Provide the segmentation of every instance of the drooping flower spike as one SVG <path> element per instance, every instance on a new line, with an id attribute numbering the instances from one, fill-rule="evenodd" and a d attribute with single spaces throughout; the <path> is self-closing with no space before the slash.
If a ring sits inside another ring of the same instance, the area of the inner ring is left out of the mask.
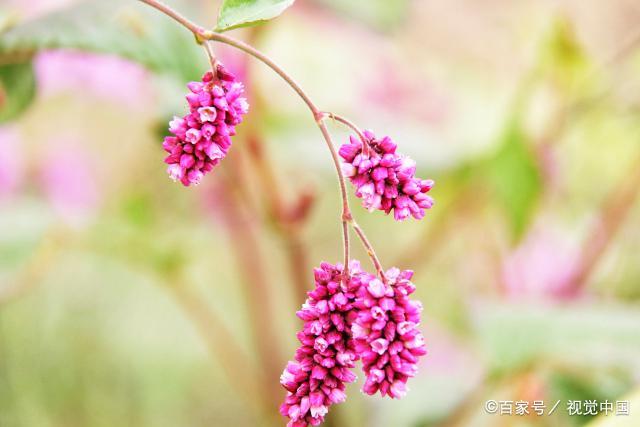
<path id="1" fill-rule="evenodd" d="M 349 268 L 349 277 L 345 279 L 343 266 L 324 263 L 314 271 L 316 286 L 297 315 L 305 322 L 303 328 L 297 335 L 301 345 L 296 351 L 294 361 L 289 362 L 281 377 L 281 383 L 287 390 L 287 395 L 280 409 L 281 414 L 291 419 L 286 427 L 303 427 L 320 425 L 330 406 L 346 399 L 345 391 L 346 384 L 355 381 L 356 377 L 352 370 L 357 360 L 362 359 L 364 372 L 366 376 L 363 392 L 372 395 L 377 392 L 393 398 L 401 398 L 407 392 L 406 381 L 417 373 L 417 359 L 427 353 L 419 328 L 421 304 L 408 298 L 416 288 L 410 281 L 413 272 L 390 269 L 385 274 L 386 283 L 361 269 L 358 261 L 351 261 Z"/>
<path id="2" fill-rule="evenodd" d="M 408 157 L 396 152 L 397 146 L 388 136 L 378 139 L 371 131 L 364 131 L 363 135 L 366 140 L 366 144 L 355 136 L 350 136 L 350 142 L 341 146 L 338 153 L 344 159 L 343 168 L 344 175 L 348 177 L 356 189 L 355 195 L 362 199 L 364 207 L 370 211 L 381 210 L 388 214 L 393 210 L 395 220 L 401 221 L 411 216 L 418 220 L 424 217 L 426 209 L 430 209 L 434 203 L 433 199 L 427 194 L 434 185 L 434 181 L 429 179 L 420 179 L 415 177 L 416 165 L 415 161 Z"/>
<path id="3" fill-rule="evenodd" d="M 402 398 L 407 392 L 406 381 L 417 374 L 417 364 L 420 357 L 427 354 L 424 338 L 418 328 L 422 307 L 421 303 L 410 299 L 409 295 L 415 291 L 415 286 L 410 280 L 413 275 L 412 270 L 401 271 L 394 267 L 385 273 L 386 283 L 374 276 L 367 273 L 354 274 L 351 286 L 357 290 L 353 307 L 357 314 L 352 324 L 352 335 L 356 352 L 361 359 L 366 377 L 362 391 L 371 396 L 379 391 L 381 395 L 396 398 Z"/>
<path id="4" fill-rule="evenodd" d="M 328 263 L 322 263 L 320 267 L 314 270 L 315 282 L 315 290 L 308 292 L 308 299 L 297 314 L 304 322 L 304 327 L 297 335 L 301 345 L 295 352 L 295 360 L 289 362 L 281 377 L 281 383 L 288 392 L 280 411 L 282 415 L 290 418 L 287 427 L 302 427 L 319 425 L 324 419 L 329 407 L 346 399 L 345 390 L 346 384 L 355 381 L 356 376 L 351 369 L 358 357 L 352 348 L 351 335 L 351 326 L 356 314 L 352 310 L 355 294 L 348 281 L 343 280 L 343 264 L 332 265 Z M 359 263 L 353 262 L 350 266 L 350 271 L 359 271 Z"/>
<path id="5" fill-rule="evenodd" d="M 245 98 L 241 96 L 244 92 L 243 84 L 239 81 L 219 63 L 214 74 L 211 70 L 204 74 L 200 82 L 189 82 L 188 87 L 190 92 L 186 97 L 189 107 L 189 113 L 183 117 L 175 117 L 169 124 L 169 131 L 174 135 L 165 137 L 163 147 L 169 154 L 164 161 L 169 165 L 167 171 L 170 177 L 186 186 L 199 184 L 204 175 L 212 170 L 226 155 L 231 144 L 231 136 L 236 135 L 235 126 L 242 122 L 242 116 L 248 112 L 248 104 Z"/>

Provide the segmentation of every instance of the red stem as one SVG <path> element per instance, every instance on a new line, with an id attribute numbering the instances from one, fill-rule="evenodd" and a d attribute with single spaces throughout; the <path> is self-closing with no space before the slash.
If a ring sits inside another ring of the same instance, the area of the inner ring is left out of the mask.
<path id="1" fill-rule="evenodd" d="M 379 260 L 373 247 L 367 238 L 362 229 L 352 218 L 351 223 L 356 233 L 362 242 L 368 254 L 371 259 L 378 274 L 386 284 L 386 277 L 384 273 L 384 270 Z"/>
<path id="2" fill-rule="evenodd" d="M 362 131 L 352 122 L 346 118 L 330 112 L 324 113 L 330 118 L 346 126 L 355 132 L 358 136 L 363 142 L 363 143 L 367 144 L 368 142 Z"/>

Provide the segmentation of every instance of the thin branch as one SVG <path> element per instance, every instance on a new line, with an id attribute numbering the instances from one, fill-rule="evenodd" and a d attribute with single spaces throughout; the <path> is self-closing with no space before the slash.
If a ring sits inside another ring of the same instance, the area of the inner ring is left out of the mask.
<path id="1" fill-rule="evenodd" d="M 319 127 L 331 154 L 338 178 L 339 187 L 342 201 L 342 211 L 341 218 L 342 226 L 343 248 L 344 280 L 349 279 L 349 252 L 350 248 L 349 239 L 349 231 L 347 226 L 347 222 L 353 219 L 350 211 L 346 186 L 345 179 L 336 150 L 329 133 L 324 122 L 324 118 L 321 118 L 316 121 Z"/>
<path id="2" fill-rule="evenodd" d="M 373 247 L 369 241 L 361 227 L 352 219 L 350 222 L 356 234 L 360 239 L 364 246 L 369 256 L 372 261 L 377 273 L 386 284 L 386 277 L 384 273 L 384 270 L 379 260 Z"/>
<path id="3" fill-rule="evenodd" d="M 217 59 L 215 53 L 214 53 L 210 43 L 208 41 L 203 43 L 206 52 L 213 71 L 215 77 L 217 65 Z"/>
<path id="4" fill-rule="evenodd" d="M 368 145 L 368 141 L 361 129 L 351 121 L 346 118 L 331 112 L 324 113 L 331 119 L 344 125 L 354 131 L 358 136 L 364 144 Z"/>
<path id="5" fill-rule="evenodd" d="M 175 10 L 169 6 L 160 1 L 154 0 L 139 0 L 157 9 L 168 16 L 169 16 L 188 29 L 197 37 L 201 37 L 206 33 L 211 32 L 206 30 L 200 26 L 191 21 Z"/>
<path id="6" fill-rule="evenodd" d="M 350 242 L 348 222 L 343 219 L 341 225 L 342 223 L 342 230 L 344 249 L 344 261 L 343 259 L 344 267 L 343 265 L 344 271 L 344 280 L 348 280 L 350 276 L 349 266 L 350 258 Z"/>

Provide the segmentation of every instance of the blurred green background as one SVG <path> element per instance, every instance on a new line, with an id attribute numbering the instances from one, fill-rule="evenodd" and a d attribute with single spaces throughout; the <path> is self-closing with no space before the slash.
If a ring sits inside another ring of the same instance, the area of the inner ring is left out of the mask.
<path id="1" fill-rule="evenodd" d="M 222 45 L 215 53 L 246 82 L 251 106 L 227 159 L 196 188 L 185 188 L 167 179 L 161 145 L 171 115 L 185 113 L 185 84 L 205 72 L 208 58 L 186 30 L 137 1 L 0 0 L 0 427 L 205 426 L 284 426 L 276 406 L 285 396 L 277 378 L 296 347 L 295 333 L 302 324 L 294 315 L 312 284 L 312 266 L 341 260 L 339 197 L 329 155 L 305 105 L 267 67 Z M 585 1 L 300 0 L 278 19 L 258 27 L 236 30 L 231 34 L 253 43 L 286 69 L 322 108 L 349 117 L 364 128 L 392 136 L 418 163 L 418 176 L 436 179 L 435 206 L 422 221 L 395 222 L 379 212 L 368 214 L 353 197 L 353 212 L 377 249 L 383 265 L 415 270 L 416 295 L 425 305 L 423 326 L 429 351 L 407 397 L 397 402 L 362 395 L 359 382 L 350 386 L 346 403 L 333 407 L 325 425 L 336 427 L 519 426 L 640 426 L 640 202 L 640 6 L 636 0 Z M 562 401 L 554 415 L 502 416 L 484 411 L 486 400 Z M 567 400 L 630 401 L 630 416 L 568 416 Z M 219 2 L 171 0 L 170 4 L 209 28 L 214 26 Z M 328 123 L 337 143 L 349 136 L 339 125 Z M 366 254 L 354 241 L 353 252 L 368 267 Z"/>

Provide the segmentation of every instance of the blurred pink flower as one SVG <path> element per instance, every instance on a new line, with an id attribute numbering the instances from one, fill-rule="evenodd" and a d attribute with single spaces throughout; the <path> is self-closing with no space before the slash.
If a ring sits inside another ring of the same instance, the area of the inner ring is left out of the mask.
<path id="1" fill-rule="evenodd" d="M 503 264 L 502 274 L 507 294 L 513 297 L 537 296 L 542 297 L 568 297 L 573 294 L 570 284 L 571 277 L 575 264 L 576 252 L 568 239 L 561 235 L 559 230 L 552 229 L 548 224 L 534 227 L 519 247 L 507 256 Z"/>
<path id="2" fill-rule="evenodd" d="M 450 115 L 451 105 L 450 98 L 445 95 L 443 89 L 439 88 L 433 83 L 408 75 L 396 64 L 390 58 L 381 58 L 371 74 L 371 78 L 363 83 L 363 97 L 366 102 L 394 115 L 411 117 L 434 124 L 444 123 Z"/>
<path id="3" fill-rule="evenodd" d="M 54 210 L 68 222 L 73 225 L 84 224 L 92 215 L 100 201 L 100 196 L 91 155 L 77 144 L 70 144 L 63 141 L 53 141 L 50 145 L 57 148 L 44 157 L 40 174 L 43 189 Z"/>
<path id="4" fill-rule="evenodd" d="M 18 131 L 14 127 L 4 126 L 0 128 L 0 201 L 13 193 L 19 186 L 23 178 L 24 172 L 24 167 L 23 163 L 20 137 Z"/>
<path id="5" fill-rule="evenodd" d="M 429 342 L 430 346 L 433 350 L 429 352 L 429 363 L 421 363 L 419 368 L 424 369 L 424 376 L 431 377 L 465 378 L 466 385 L 471 386 L 482 377 L 483 369 L 481 360 L 474 354 L 472 349 L 462 341 L 458 339 L 448 331 L 440 326 L 436 323 L 432 323 L 425 335 L 425 340 Z"/>
<path id="6" fill-rule="evenodd" d="M 102 98 L 130 108 L 142 109 L 148 106 L 153 93 L 149 83 L 149 75 L 147 71 L 137 64 L 112 55 L 104 55 L 68 50 L 52 50 L 39 53 L 35 62 L 35 69 L 40 94 L 45 96 L 61 92 L 68 91 L 81 95 L 88 94 Z"/>

